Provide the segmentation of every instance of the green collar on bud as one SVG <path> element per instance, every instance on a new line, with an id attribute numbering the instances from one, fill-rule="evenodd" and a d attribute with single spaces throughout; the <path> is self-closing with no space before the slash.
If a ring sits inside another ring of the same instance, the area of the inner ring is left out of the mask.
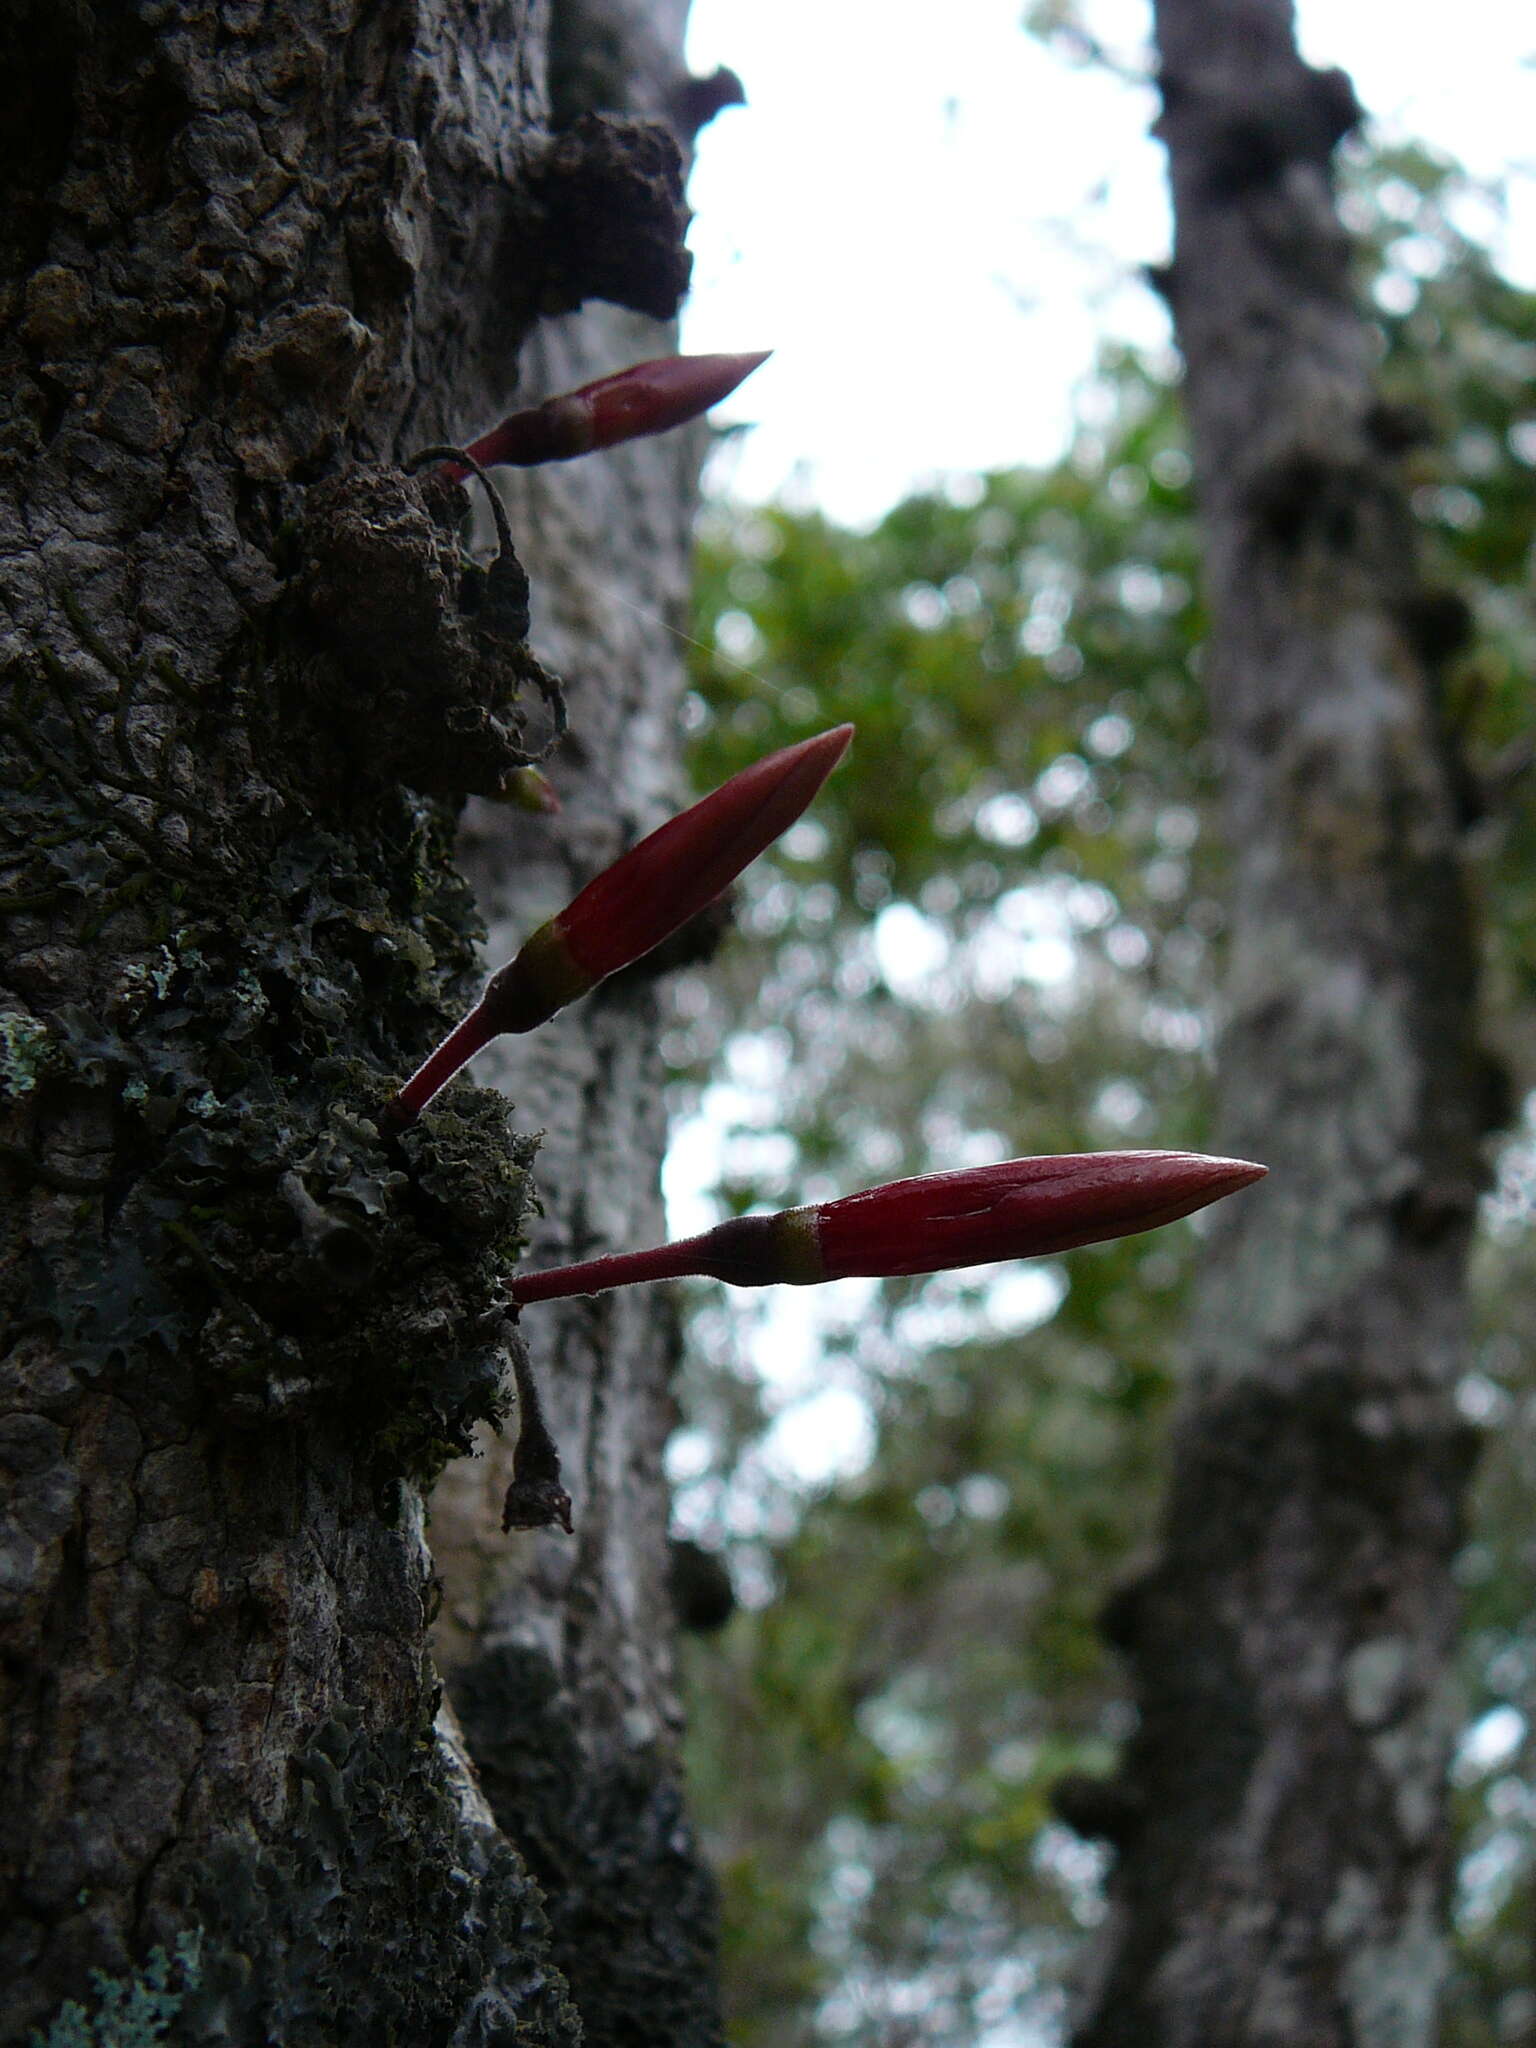
<path id="1" fill-rule="evenodd" d="M 805 1285 L 820 1284 L 827 1276 L 821 1249 L 818 1210 L 813 1204 L 783 1211 L 772 1218 L 774 1251 L 780 1267 L 775 1277 L 782 1284 Z"/>
<path id="2" fill-rule="evenodd" d="M 531 1030 L 594 987 L 596 978 L 577 964 L 557 916 L 535 930 L 512 961 L 489 980 L 480 1004 L 497 1032 L 521 1033 Z"/>

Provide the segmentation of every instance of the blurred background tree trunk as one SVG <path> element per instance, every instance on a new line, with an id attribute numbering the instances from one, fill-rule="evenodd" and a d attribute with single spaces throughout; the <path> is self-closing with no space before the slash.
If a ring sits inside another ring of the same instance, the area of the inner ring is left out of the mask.
<path id="1" fill-rule="evenodd" d="M 516 606 L 475 608 L 458 560 L 463 500 L 394 467 L 422 445 L 470 437 L 522 398 L 667 350 L 682 288 L 681 5 L 633 8 L 174 4 L 9 10 L 5 38 L 3 597 L 5 1311 L 0 2039 L 51 2027 L 66 2001 L 167 2024 L 176 2040 L 320 2042 L 713 2042 L 712 1905 L 677 1804 L 661 1445 L 669 1421 L 667 1309 L 644 1295 L 530 1328 L 576 1505 L 577 1536 L 499 1535 L 499 1484 L 441 1488 L 445 1649 L 486 1792 L 468 1774 L 427 1647 L 438 1590 L 424 1538 L 423 1490 L 507 1404 L 507 1360 L 520 1341 L 498 1291 L 539 1190 L 543 1248 L 616 1242 L 653 1228 L 662 1128 L 651 997 L 644 981 L 584 1007 L 513 1066 L 517 1108 L 463 1081 L 401 1141 L 379 1136 L 381 1102 L 477 986 L 476 917 L 452 848 L 463 796 L 495 797 L 551 733 L 551 682 L 524 643 Z M 673 804 L 679 668 L 658 619 L 681 608 L 699 437 L 681 436 L 512 495 L 539 646 L 564 674 L 574 734 L 552 771 L 567 804 L 557 821 L 482 802 L 466 841 L 505 955 L 530 922 Z"/>
<path id="2" fill-rule="evenodd" d="M 1218 744 L 1230 875 L 1228 968 L 1215 1149 L 1266 1160 L 1271 1180 L 1214 1219 L 1197 1288 L 1192 1362 L 1155 1563 L 1110 1603 L 1104 1628 L 1130 1661 L 1140 1719 L 1116 1786 L 1111 1907 L 1074 2035 L 1079 2044 L 1427 2044 L 1434 2036 L 1449 1855 L 1447 1767 L 1456 1724 L 1453 1575 L 1470 1452 L 1453 1398 L 1465 1337 L 1466 1264 L 1491 1087 L 1473 1035 L 1479 947 L 1459 853 L 1467 785 L 1442 708 L 1441 668 L 1465 637 L 1465 607 L 1421 580 L 1399 459 L 1415 428 L 1380 399 L 1373 377 L 1377 340 L 1351 289 L 1349 242 L 1333 208 L 1331 154 L 1359 117 L 1348 79 L 1301 63 L 1287 0 L 1159 0 L 1155 24 L 1176 221 L 1174 261 L 1163 279 L 1183 355 L 1211 626 L 1203 670 Z"/>

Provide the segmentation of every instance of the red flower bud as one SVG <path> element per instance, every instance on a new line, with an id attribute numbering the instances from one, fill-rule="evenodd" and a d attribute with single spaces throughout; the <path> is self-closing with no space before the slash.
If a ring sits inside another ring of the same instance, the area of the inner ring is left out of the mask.
<path id="1" fill-rule="evenodd" d="M 752 353 L 670 357 L 648 361 L 515 413 L 467 447 L 465 452 L 485 469 L 499 465 L 530 466 L 568 459 L 629 440 L 657 434 L 689 421 L 727 397 L 772 351 Z M 443 471 L 456 482 L 470 473 L 466 464 L 445 461 Z"/>
<path id="2" fill-rule="evenodd" d="M 388 1104 L 384 1118 L 395 1127 L 410 1123 L 468 1059 L 501 1033 L 529 1031 L 613 973 L 643 957 L 721 894 L 743 869 L 803 812 L 846 750 L 855 729 L 846 723 L 756 762 L 643 840 L 586 886 L 568 906 L 530 936 L 513 960 L 492 977 L 475 1009 L 442 1042 Z"/>
<path id="3" fill-rule="evenodd" d="M 1268 1169 L 1250 1162 L 1185 1153 L 1148 1151 L 1038 1157 L 902 1180 L 829 1203 L 729 1221 L 699 1236 L 650 1250 L 617 1255 L 512 1278 L 509 1292 L 518 1304 L 587 1293 L 649 1280 L 690 1276 L 710 1276 L 735 1285 L 806 1284 L 853 1276 L 882 1277 L 910 1275 L 1054 1253 L 1155 1228 L 1181 1218 L 1261 1178 Z"/>

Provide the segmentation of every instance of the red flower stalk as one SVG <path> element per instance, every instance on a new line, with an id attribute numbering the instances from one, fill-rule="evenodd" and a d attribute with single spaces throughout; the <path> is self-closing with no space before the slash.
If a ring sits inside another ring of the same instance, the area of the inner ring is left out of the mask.
<path id="1" fill-rule="evenodd" d="M 657 1248 L 605 1257 L 511 1279 L 510 1294 L 518 1305 L 666 1278 L 709 1276 L 739 1286 L 816 1283 L 846 1277 L 911 1275 L 1058 1252 L 1155 1228 L 1189 1214 L 1263 1177 L 1268 1169 L 1250 1162 L 1177 1152 L 1133 1151 L 1027 1158 L 981 1168 L 909 1178 L 828 1203 L 730 1220 L 701 1235 Z"/>
<path id="2" fill-rule="evenodd" d="M 528 1032 L 620 969 L 644 957 L 722 893 L 743 869 L 801 815 L 846 750 L 855 729 L 846 723 L 760 760 L 648 836 L 587 885 L 567 907 L 533 933 L 510 963 L 491 978 L 479 1002 L 400 1089 L 385 1111 L 385 1121 L 396 1128 L 410 1123 L 464 1063 L 500 1034 Z"/>
<path id="3" fill-rule="evenodd" d="M 632 439 L 657 434 L 687 422 L 721 401 L 764 361 L 771 351 L 753 353 L 670 357 L 644 362 L 511 415 L 466 448 L 465 453 L 486 469 L 498 465 L 531 466 L 570 459 Z M 456 482 L 470 473 L 468 465 L 447 461 L 442 468 Z"/>

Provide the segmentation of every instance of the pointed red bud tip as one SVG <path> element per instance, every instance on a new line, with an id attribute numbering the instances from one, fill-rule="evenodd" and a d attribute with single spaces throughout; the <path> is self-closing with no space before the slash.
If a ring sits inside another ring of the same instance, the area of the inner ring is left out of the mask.
<path id="1" fill-rule="evenodd" d="M 661 433 L 695 418 L 726 397 L 771 354 L 771 350 L 755 353 L 668 357 L 645 362 L 513 414 L 468 447 L 466 453 L 482 466 L 532 466 L 569 459 L 633 439 Z M 444 463 L 444 472 L 457 482 L 470 473 L 463 464 Z"/>
<path id="2" fill-rule="evenodd" d="M 1051 1254 L 1156 1228 L 1211 1204 L 1265 1176 L 1267 1168 L 1250 1162 L 1171 1152 L 1124 1152 L 1042 1157 L 899 1181 L 830 1203 L 729 1221 L 700 1236 L 647 1251 L 615 1255 L 560 1269 L 514 1277 L 509 1292 L 519 1305 L 657 1279 L 700 1275 L 737 1285 L 806 1284 L 854 1276 L 896 1277 Z"/>
<path id="3" fill-rule="evenodd" d="M 476 1007 L 408 1080 L 384 1111 L 387 1126 L 398 1129 L 410 1123 L 462 1065 L 496 1036 L 533 1029 L 608 976 L 644 957 L 710 903 L 804 811 L 847 749 L 855 728 L 845 723 L 756 762 L 640 842 L 583 889 L 568 907 L 533 933 L 511 962 L 492 977 Z"/>
<path id="4" fill-rule="evenodd" d="M 647 954 L 720 895 L 807 808 L 849 746 L 855 727 L 846 723 L 760 760 L 657 829 L 592 881 L 552 922 L 577 970 L 593 984 Z"/>
<path id="5" fill-rule="evenodd" d="M 815 1212 L 818 1247 L 826 1278 L 908 1275 L 1055 1253 L 1155 1228 L 1190 1214 L 1266 1175 L 1267 1169 L 1254 1163 L 1185 1153 L 1148 1151 L 1041 1157 L 902 1181 L 820 1206 Z"/>

